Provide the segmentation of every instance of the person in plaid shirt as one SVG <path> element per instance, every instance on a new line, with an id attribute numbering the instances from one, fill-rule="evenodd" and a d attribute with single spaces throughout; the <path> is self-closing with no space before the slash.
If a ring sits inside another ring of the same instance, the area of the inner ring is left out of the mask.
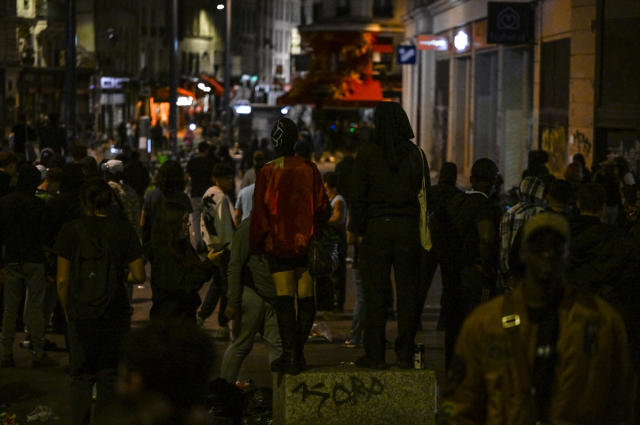
<path id="1" fill-rule="evenodd" d="M 530 218 L 543 211 L 543 202 L 547 191 L 543 182 L 536 177 L 528 176 L 523 179 L 520 184 L 519 189 L 520 202 L 509 209 L 504 215 L 500 224 L 500 272 L 505 286 L 510 288 L 509 257 L 514 239 L 518 231 L 525 223 Z"/>

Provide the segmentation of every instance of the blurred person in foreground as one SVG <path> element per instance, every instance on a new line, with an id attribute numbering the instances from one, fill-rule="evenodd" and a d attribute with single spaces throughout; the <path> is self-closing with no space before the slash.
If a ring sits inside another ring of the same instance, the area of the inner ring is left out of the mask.
<path id="1" fill-rule="evenodd" d="M 565 284 L 564 273 L 569 258 L 570 228 L 566 219 L 558 214 L 539 214 L 527 221 L 524 227 L 520 257 L 526 268 L 526 275 L 513 291 L 479 307 L 466 320 L 455 347 L 455 355 L 447 375 L 447 384 L 442 388 L 438 424 L 571 424 L 592 425 L 633 423 L 635 392 L 635 376 L 630 363 L 625 328 L 621 317 L 609 304 L 587 292 Z"/>
<path id="2" fill-rule="evenodd" d="M 207 424 L 207 410 L 205 406 L 209 380 L 212 374 L 215 351 L 213 340 L 206 332 L 186 323 L 177 326 L 173 321 L 153 321 L 153 322 L 130 332 L 123 344 L 121 360 L 119 364 L 117 389 L 121 397 L 131 399 L 147 396 L 161 396 L 168 404 L 182 424 Z"/>

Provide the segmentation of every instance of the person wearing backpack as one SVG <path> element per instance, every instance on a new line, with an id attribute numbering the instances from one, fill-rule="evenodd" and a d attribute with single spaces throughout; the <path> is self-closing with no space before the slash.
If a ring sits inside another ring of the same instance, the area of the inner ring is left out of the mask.
<path id="1" fill-rule="evenodd" d="M 447 289 L 444 308 L 446 312 L 445 335 L 445 364 L 448 370 L 450 365 L 456 340 L 465 317 L 478 305 L 494 294 L 496 285 L 498 262 L 498 227 L 500 218 L 499 211 L 490 199 L 497 177 L 498 169 L 495 163 L 487 158 L 481 158 L 474 163 L 471 172 L 472 189 L 454 196 L 445 206 L 432 214 L 436 219 L 432 221 L 434 248 L 441 262 L 443 284 Z"/>
<path id="2" fill-rule="evenodd" d="M 212 249 L 204 260 L 200 260 L 189 239 L 190 227 L 189 213 L 186 207 L 179 202 L 167 201 L 159 209 L 157 221 L 153 228 L 150 245 L 144 247 L 151 264 L 151 275 L 152 305 L 149 315 L 152 320 L 163 319 L 171 319 L 196 325 L 197 321 L 196 312 L 202 301 L 198 292 L 212 277 L 216 266 L 224 250 L 215 251 Z"/>
<path id="3" fill-rule="evenodd" d="M 107 210 L 113 201 L 114 193 L 108 183 L 102 179 L 93 177 L 86 180 L 81 189 L 81 201 L 86 217 L 66 223 L 60 231 L 54 249 L 58 257 L 57 285 L 59 297 L 68 323 L 68 334 L 70 346 L 72 425 L 90 424 L 93 385 L 97 384 L 97 396 L 95 410 L 96 417 L 100 416 L 114 391 L 120 344 L 130 328 L 130 312 L 126 289 L 121 283 L 125 280 L 131 284 L 143 284 L 146 279 L 141 246 L 136 232 L 129 222 L 107 216 Z"/>

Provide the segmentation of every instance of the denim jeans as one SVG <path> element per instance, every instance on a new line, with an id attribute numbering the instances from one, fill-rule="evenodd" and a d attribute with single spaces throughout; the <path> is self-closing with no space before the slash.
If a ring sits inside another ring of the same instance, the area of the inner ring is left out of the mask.
<path id="1" fill-rule="evenodd" d="M 215 310 L 218 300 L 220 300 L 220 304 L 218 312 L 218 322 L 219 326 L 224 327 L 228 326 L 229 320 L 224 315 L 227 305 L 227 299 L 226 295 L 227 291 L 227 274 L 226 276 L 227 265 L 223 262 L 220 266 L 216 267 L 214 273 L 213 278 L 211 282 L 204 301 L 198 314 L 198 316 L 205 320 L 211 316 Z"/>
<path id="2" fill-rule="evenodd" d="M 226 351 L 223 358 L 221 370 L 221 377 L 230 383 L 235 384 L 239 374 L 240 369 L 245 358 L 252 350 L 255 335 L 260 331 L 267 344 L 269 363 L 281 356 L 282 348 L 274 306 L 264 301 L 253 289 L 245 287 L 243 293 L 241 319 L 234 321 L 234 333 L 236 337 Z"/>
<path id="3" fill-rule="evenodd" d="M 119 355 L 122 342 L 130 327 L 130 317 L 127 313 L 117 315 L 108 313 L 100 319 L 68 321 L 68 331 L 70 354 L 71 376 L 71 391 L 72 425 L 89 425 L 92 402 L 92 391 L 96 383 L 97 398 L 95 408 L 95 417 L 99 418 L 108 406 L 111 399 L 115 392 Z"/>
<path id="4" fill-rule="evenodd" d="M 2 343 L 5 356 L 11 356 L 13 352 L 13 346 L 16 334 L 16 323 L 19 307 L 26 289 L 28 293 L 24 316 L 34 349 L 35 355 L 39 357 L 44 353 L 45 335 L 44 305 L 45 293 L 45 276 L 43 264 L 31 263 L 22 263 L 20 264 L 6 264 L 5 269 L 4 300 L 4 311 L 2 337 Z"/>
<path id="5" fill-rule="evenodd" d="M 352 326 L 350 331 L 349 340 L 356 344 L 360 344 L 363 330 L 364 327 L 365 311 L 364 290 L 359 270 L 357 269 L 352 269 L 354 276 L 354 287 L 356 299 L 353 315 Z"/>

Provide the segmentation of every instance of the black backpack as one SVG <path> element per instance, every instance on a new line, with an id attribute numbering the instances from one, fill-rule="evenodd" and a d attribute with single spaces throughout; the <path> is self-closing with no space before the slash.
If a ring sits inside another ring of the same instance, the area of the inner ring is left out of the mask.
<path id="1" fill-rule="evenodd" d="M 101 234 L 89 234 L 84 223 L 80 220 L 74 225 L 79 237 L 79 245 L 72 268 L 69 290 L 69 299 L 70 319 L 97 319 L 105 314 L 115 297 L 117 288 L 123 284 L 118 278 L 117 265 L 113 256 L 108 240 L 113 231 L 113 223 L 108 221 Z"/>

